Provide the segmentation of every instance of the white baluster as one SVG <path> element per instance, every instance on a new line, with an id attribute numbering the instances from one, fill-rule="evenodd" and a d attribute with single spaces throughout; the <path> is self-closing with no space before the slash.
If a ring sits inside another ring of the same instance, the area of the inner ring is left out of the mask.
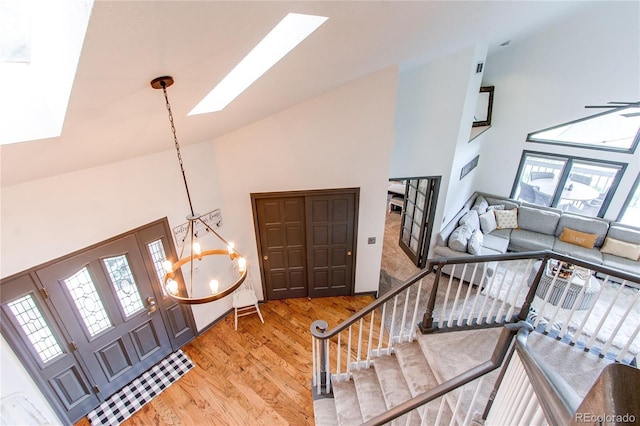
<path id="1" fill-rule="evenodd" d="M 468 264 L 464 264 L 463 270 L 461 276 L 461 277 L 458 283 L 458 286 L 454 300 L 454 302 L 447 322 L 447 326 L 450 327 L 454 324 L 452 324 L 454 314 L 456 310 L 459 298 L 464 281 L 464 277 L 466 276 L 466 272 Z M 445 306 L 446 308 L 446 303 Z"/>
<path id="2" fill-rule="evenodd" d="M 375 310 L 371 311 L 370 321 L 370 325 L 368 337 L 367 361 L 366 366 L 367 364 L 367 369 L 370 365 L 373 340 L 373 328 L 375 316 Z"/>
<path id="3" fill-rule="evenodd" d="M 423 280 L 421 279 L 418 284 L 417 294 L 416 295 L 415 299 L 415 303 L 411 326 L 410 331 L 409 340 L 410 342 L 414 340 L 415 332 L 416 328 L 419 303 L 418 303 L 420 299 L 421 291 Z"/>

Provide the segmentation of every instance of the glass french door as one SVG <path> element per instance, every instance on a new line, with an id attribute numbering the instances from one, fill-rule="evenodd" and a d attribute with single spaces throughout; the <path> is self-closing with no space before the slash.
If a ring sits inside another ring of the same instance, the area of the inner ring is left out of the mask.
<path id="1" fill-rule="evenodd" d="M 404 207 L 402 211 L 399 245 L 403 250 L 416 265 L 421 268 L 425 266 L 428 255 L 429 244 L 431 239 L 434 218 L 440 181 L 440 177 L 422 177 L 420 178 L 412 178 L 406 179 L 405 200 Z"/>

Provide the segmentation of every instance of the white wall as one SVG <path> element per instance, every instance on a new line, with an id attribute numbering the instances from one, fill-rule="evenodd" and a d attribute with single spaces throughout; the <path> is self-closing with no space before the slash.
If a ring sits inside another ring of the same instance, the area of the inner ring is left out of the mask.
<path id="1" fill-rule="evenodd" d="M 215 140 L 216 167 L 219 172 L 222 196 L 229 216 L 233 218 L 232 229 L 251 267 L 250 272 L 259 288 L 260 284 L 256 241 L 251 206 L 250 194 L 256 192 L 287 191 L 355 187 L 360 187 L 355 292 L 377 291 L 378 287 L 386 204 L 386 192 L 389 161 L 394 138 L 393 128 L 397 79 L 397 68 L 388 68 L 293 107 Z M 376 245 L 367 245 L 367 237 L 376 237 Z"/>
<path id="2" fill-rule="evenodd" d="M 481 141 L 483 153 L 479 170 L 478 189 L 504 196 L 509 196 L 523 150 L 543 151 L 623 162 L 630 164 L 607 213 L 607 218 L 615 219 L 640 169 L 640 155 L 622 154 L 524 142 L 528 133 L 602 111 L 584 109 L 584 105 L 594 105 L 614 101 L 636 101 L 640 99 L 640 2 L 594 2 L 566 20 L 534 37 L 503 48 L 487 58 L 483 85 L 495 85 L 495 91 L 492 126 Z"/>
<path id="3" fill-rule="evenodd" d="M 477 62 L 484 62 L 487 46 L 470 47 L 431 61 L 421 66 L 403 72 L 399 79 L 396 119 L 396 141 L 391 159 L 390 177 L 442 176 L 435 221 L 436 231 L 440 229 L 440 224 L 449 220 L 474 190 L 475 169 L 461 181 L 459 177 L 461 167 L 476 156 L 480 144 L 468 143 L 482 75 L 475 73 Z"/>
<path id="4" fill-rule="evenodd" d="M 391 68 L 364 78 L 237 131 L 217 141 L 183 147 L 182 152 L 194 207 L 201 214 L 221 207 L 223 221 L 222 234 L 228 241 L 234 241 L 250 263 L 250 272 L 261 293 L 256 243 L 249 194 L 253 192 L 350 187 L 361 187 L 355 292 L 377 291 L 378 285 L 386 203 L 386 184 L 392 143 L 397 77 L 397 69 Z M 166 216 L 171 227 L 184 223 L 188 205 L 174 150 L 164 152 L 109 165 L 3 188 L 1 194 L 1 276 L 5 277 L 88 246 Z M 50 414 L 47 404 L 24 370 L 13 368 L 15 357 L 3 338 L 1 345 L 3 379 L 0 397 L 19 391 L 26 392 L 31 400 Z M 227 298 L 210 304 L 193 307 L 197 326 L 200 330 L 230 309 L 232 301 Z M 369 235 L 377 238 L 376 245 L 366 245 Z M 13 370 L 10 381 L 4 380 L 6 368 Z"/>

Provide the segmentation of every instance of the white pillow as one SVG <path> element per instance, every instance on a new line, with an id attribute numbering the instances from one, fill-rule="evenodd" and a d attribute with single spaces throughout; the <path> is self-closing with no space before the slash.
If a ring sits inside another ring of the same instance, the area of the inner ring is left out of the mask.
<path id="1" fill-rule="evenodd" d="M 484 234 L 488 234 L 492 232 L 497 229 L 497 225 L 495 215 L 493 209 L 481 215 L 479 219 L 480 223 L 480 228 Z"/>
<path id="2" fill-rule="evenodd" d="M 467 248 L 469 253 L 477 256 L 481 254 L 480 252 L 482 247 L 483 241 L 483 235 L 480 229 L 476 229 L 472 234 L 468 241 L 468 245 Z"/>
<path id="3" fill-rule="evenodd" d="M 517 217 L 517 209 L 510 210 L 493 210 L 496 217 L 497 229 L 514 229 L 518 228 Z"/>
<path id="4" fill-rule="evenodd" d="M 467 252 L 468 241 L 472 234 L 472 229 L 467 225 L 462 225 L 457 228 L 453 231 L 449 237 L 448 242 L 448 247 L 455 251 L 462 252 Z"/>

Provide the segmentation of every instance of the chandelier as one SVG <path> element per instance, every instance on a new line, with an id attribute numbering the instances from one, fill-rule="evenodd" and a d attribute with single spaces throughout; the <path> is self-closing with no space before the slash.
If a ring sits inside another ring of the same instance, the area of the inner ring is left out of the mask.
<path id="1" fill-rule="evenodd" d="M 171 108 L 166 89 L 175 82 L 171 76 L 164 76 L 153 79 L 150 84 L 153 88 L 163 90 L 167 110 L 173 139 L 191 213 L 186 218 L 188 222 L 178 262 L 173 263 L 169 259 L 162 262 L 165 273 L 163 285 L 168 296 L 179 303 L 188 304 L 201 304 L 211 302 L 223 298 L 239 288 L 246 278 L 247 274 L 247 268 L 246 259 L 235 250 L 234 244 L 227 241 L 204 220 L 200 214 L 194 212 L 182 159 Z M 197 270 L 196 262 L 201 262 L 205 257 L 216 256 L 228 256 L 233 272 L 233 279 L 237 278 L 233 284 L 221 291 L 219 283 L 216 279 L 209 282 L 209 295 L 195 297 L 194 288 L 194 274 Z M 199 224 L 208 232 L 216 236 L 224 245 L 225 249 L 217 249 L 203 250 L 197 239 L 197 233 L 196 228 Z M 177 280 L 177 271 L 181 269 L 188 264 L 189 285 L 180 286 Z M 185 255 L 185 249 L 188 245 L 189 253 Z"/>

